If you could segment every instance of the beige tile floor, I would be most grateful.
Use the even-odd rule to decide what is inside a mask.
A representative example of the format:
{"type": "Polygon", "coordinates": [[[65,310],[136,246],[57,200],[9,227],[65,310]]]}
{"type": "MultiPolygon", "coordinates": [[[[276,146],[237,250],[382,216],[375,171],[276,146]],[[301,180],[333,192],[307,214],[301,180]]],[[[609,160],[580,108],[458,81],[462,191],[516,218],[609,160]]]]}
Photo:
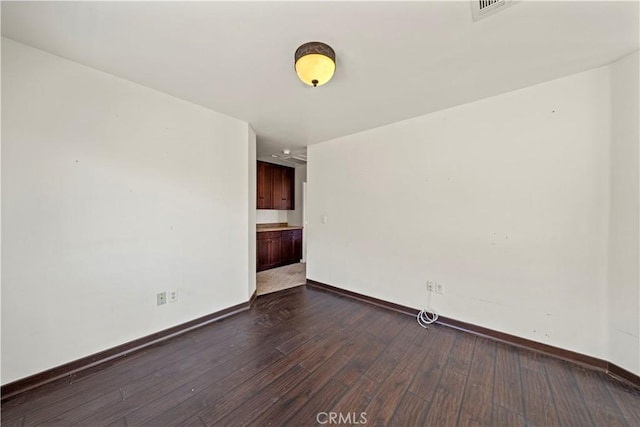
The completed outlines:
{"type": "Polygon", "coordinates": [[[306,264],[302,263],[298,263],[263,271],[257,273],[257,295],[262,295],[301,285],[306,283],[306,264]]]}

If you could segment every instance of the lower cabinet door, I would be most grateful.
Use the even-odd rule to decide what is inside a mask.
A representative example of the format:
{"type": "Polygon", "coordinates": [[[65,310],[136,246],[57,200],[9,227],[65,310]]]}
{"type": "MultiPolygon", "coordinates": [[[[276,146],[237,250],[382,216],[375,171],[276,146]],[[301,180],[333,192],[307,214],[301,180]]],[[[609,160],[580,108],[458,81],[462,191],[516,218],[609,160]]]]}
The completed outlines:
{"type": "Polygon", "coordinates": [[[302,258],[302,230],[296,230],[293,241],[293,262],[299,262],[302,258]]]}
{"type": "MultiPolygon", "coordinates": [[[[277,266],[281,263],[281,238],[272,236],[268,238],[258,238],[256,246],[256,268],[258,271],[268,269],[277,266]]],[[[269,233],[273,235],[275,233],[269,233]]]]}
{"type": "Polygon", "coordinates": [[[293,239],[291,235],[285,235],[283,232],[283,237],[281,243],[281,263],[286,264],[293,262],[294,256],[294,243],[293,239]]]}
{"type": "Polygon", "coordinates": [[[268,252],[269,248],[269,239],[257,239],[257,253],[256,266],[258,271],[268,268],[269,256],[268,252]]]}
{"type": "Polygon", "coordinates": [[[281,239],[279,238],[268,239],[268,267],[273,267],[279,265],[281,261],[281,239]]]}

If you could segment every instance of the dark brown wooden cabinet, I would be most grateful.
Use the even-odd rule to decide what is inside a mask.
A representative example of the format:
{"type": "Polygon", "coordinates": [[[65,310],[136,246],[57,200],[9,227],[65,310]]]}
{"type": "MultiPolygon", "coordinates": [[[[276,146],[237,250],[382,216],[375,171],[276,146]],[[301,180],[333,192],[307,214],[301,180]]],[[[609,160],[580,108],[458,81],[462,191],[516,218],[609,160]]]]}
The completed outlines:
{"type": "Polygon", "coordinates": [[[303,254],[302,230],[297,230],[297,232],[294,236],[293,243],[293,254],[294,252],[293,262],[295,263],[299,262],[302,258],[303,254]]]}
{"type": "Polygon", "coordinates": [[[264,232],[257,232],[257,270],[259,271],[299,262],[302,257],[302,229],[295,230],[274,231],[264,232]]]}
{"type": "Polygon", "coordinates": [[[283,171],[279,168],[273,166],[272,173],[272,181],[271,185],[272,195],[272,209],[276,209],[280,210],[282,205],[281,198],[285,198],[283,196],[282,182],[283,184],[283,171]]]}
{"type": "Polygon", "coordinates": [[[294,200],[295,172],[294,168],[258,161],[257,164],[257,209],[293,210],[295,205],[294,200]]]}
{"type": "Polygon", "coordinates": [[[272,268],[279,265],[281,260],[281,232],[257,232],[257,269],[262,270],[272,268]]]}
{"type": "Polygon", "coordinates": [[[272,209],[273,204],[272,201],[272,193],[273,171],[272,164],[258,161],[257,164],[257,209],[272,209]]]}
{"type": "Polygon", "coordinates": [[[286,263],[292,263],[294,258],[294,236],[293,231],[283,231],[281,234],[281,262],[286,263]]]}
{"type": "Polygon", "coordinates": [[[266,239],[260,239],[258,235],[257,244],[257,270],[260,271],[269,268],[267,262],[268,264],[269,252],[269,241],[266,239]]]}

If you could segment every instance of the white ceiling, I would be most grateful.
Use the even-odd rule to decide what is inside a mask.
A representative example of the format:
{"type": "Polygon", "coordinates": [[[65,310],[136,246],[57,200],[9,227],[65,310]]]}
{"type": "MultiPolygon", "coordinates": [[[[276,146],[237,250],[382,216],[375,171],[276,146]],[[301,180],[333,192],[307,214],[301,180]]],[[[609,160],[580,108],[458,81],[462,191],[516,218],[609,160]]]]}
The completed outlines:
{"type": "Polygon", "coordinates": [[[249,122],[257,134],[260,157],[285,148],[296,150],[314,143],[368,129],[603,65],[638,48],[638,2],[541,2],[521,1],[477,23],[472,23],[470,2],[320,2],[2,2],[2,35],[249,122]],[[309,88],[298,80],[293,69],[293,55],[299,44],[315,40],[327,42],[337,53],[337,70],[332,81],[321,88],[309,88]]]}

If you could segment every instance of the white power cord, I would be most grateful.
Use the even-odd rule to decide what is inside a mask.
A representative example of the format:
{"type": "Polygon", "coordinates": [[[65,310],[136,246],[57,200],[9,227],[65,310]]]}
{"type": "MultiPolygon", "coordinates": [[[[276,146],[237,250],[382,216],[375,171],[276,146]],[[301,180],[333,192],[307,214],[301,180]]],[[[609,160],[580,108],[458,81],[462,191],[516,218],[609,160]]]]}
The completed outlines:
{"type": "Polygon", "coordinates": [[[428,299],[426,308],[420,311],[417,315],[417,321],[422,328],[427,328],[429,324],[436,322],[438,318],[438,314],[430,307],[430,303],[432,291],[428,289],[428,299]]]}

